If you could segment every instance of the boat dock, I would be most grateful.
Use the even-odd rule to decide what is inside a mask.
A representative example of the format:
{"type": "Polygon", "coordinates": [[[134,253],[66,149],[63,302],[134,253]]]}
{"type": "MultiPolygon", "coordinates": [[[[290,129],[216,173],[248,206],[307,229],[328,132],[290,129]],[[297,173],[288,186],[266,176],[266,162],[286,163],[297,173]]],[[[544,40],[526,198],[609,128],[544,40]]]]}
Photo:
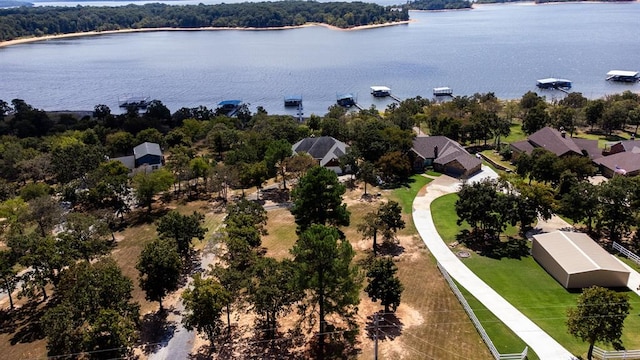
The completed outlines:
{"type": "Polygon", "coordinates": [[[216,113],[217,113],[231,117],[235,115],[238,111],[242,105],[242,101],[240,100],[225,100],[218,103],[218,108],[217,106],[216,113]]]}
{"type": "Polygon", "coordinates": [[[640,80],[640,73],[636,71],[610,70],[606,75],[606,81],[612,80],[610,81],[625,82],[635,82],[640,80]]]}
{"type": "Polygon", "coordinates": [[[289,95],[284,98],[284,106],[287,107],[298,107],[302,105],[302,96],[300,95],[289,95]]]}
{"type": "Polygon", "coordinates": [[[566,79],[550,78],[541,79],[537,80],[536,85],[538,88],[545,89],[554,89],[562,91],[568,94],[568,89],[572,88],[572,82],[566,79]]]}
{"type": "Polygon", "coordinates": [[[437,88],[433,88],[433,95],[437,97],[440,96],[453,96],[453,91],[451,88],[447,87],[435,87],[437,88]]]}
{"type": "Polygon", "coordinates": [[[391,93],[391,89],[389,87],[383,86],[372,86],[370,87],[371,91],[371,94],[375,97],[389,97],[391,98],[395,101],[399,103],[401,102],[401,99],[391,93]]]}
{"type": "Polygon", "coordinates": [[[146,109],[150,102],[150,97],[142,95],[125,94],[118,98],[118,106],[121,108],[128,108],[132,107],[136,109],[146,109]]]}
{"type": "Polygon", "coordinates": [[[337,104],[341,106],[346,107],[348,108],[353,106],[354,107],[358,108],[360,110],[365,110],[362,106],[357,103],[357,99],[356,98],[353,94],[349,93],[344,93],[346,94],[338,94],[337,97],[337,104]]]}

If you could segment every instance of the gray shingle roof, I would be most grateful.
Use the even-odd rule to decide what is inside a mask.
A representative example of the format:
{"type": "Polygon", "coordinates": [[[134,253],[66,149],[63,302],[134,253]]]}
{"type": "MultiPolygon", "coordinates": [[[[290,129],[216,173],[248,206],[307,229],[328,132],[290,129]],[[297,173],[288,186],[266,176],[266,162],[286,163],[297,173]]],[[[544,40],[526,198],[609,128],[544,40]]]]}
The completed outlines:
{"type": "Polygon", "coordinates": [[[618,168],[623,169],[628,173],[636,172],[640,170],[640,153],[628,152],[623,152],[611,155],[602,157],[594,160],[594,162],[607,168],[615,172],[617,166],[618,168]]]}
{"type": "Polygon", "coordinates": [[[640,152],[640,140],[624,140],[619,142],[622,145],[626,152],[640,152]]]}
{"type": "Polygon", "coordinates": [[[526,140],[521,140],[523,141],[519,141],[511,143],[510,146],[515,149],[521,152],[524,152],[529,154],[533,151],[534,147],[530,142],[526,140]]]}
{"type": "Polygon", "coordinates": [[[302,139],[291,147],[295,153],[305,152],[312,156],[315,159],[319,161],[321,166],[325,166],[330,160],[338,158],[346,153],[346,149],[348,146],[344,143],[332,137],[326,136],[314,138],[313,137],[302,139]]]}
{"type": "Polygon", "coordinates": [[[582,151],[575,143],[572,138],[562,137],[562,134],[558,131],[550,127],[545,127],[530,135],[528,139],[535,147],[540,147],[548,150],[554,153],[558,156],[562,156],[569,153],[574,153],[578,155],[582,155],[582,151]]]}
{"type": "Polygon", "coordinates": [[[559,131],[550,127],[544,127],[528,137],[528,139],[509,144],[513,149],[530,154],[536,148],[543,148],[554,153],[555,155],[560,156],[571,154],[582,156],[584,150],[592,160],[602,156],[602,151],[598,146],[597,140],[583,139],[574,138],[563,136],[559,131]]]}
{"type": "Polygon", "coordinates": [[[456,161],[462,165],[465,169],[470,170],[481,164],[481,160],[470,154],[458,143],[444,136],[430,136],[426,137],[416,137],[413,142],[413,146],[412,151],[426,159],[434,159],[434,163],[438,164],[445,165],[453,161],[456,161]]]}

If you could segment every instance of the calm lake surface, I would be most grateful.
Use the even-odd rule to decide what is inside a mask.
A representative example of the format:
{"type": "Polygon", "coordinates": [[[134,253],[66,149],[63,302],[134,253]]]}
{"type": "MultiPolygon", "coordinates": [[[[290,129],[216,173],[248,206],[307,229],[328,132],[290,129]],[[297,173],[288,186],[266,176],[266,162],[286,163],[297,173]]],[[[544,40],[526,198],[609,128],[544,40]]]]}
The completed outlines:
{"type": "Polygon", "coordinates": [[[468,11],[436,12],[411,12],[411,24],[357,31],[337,31],[319,27],[272,31],[193,31],[103,35],[94,37],[53,40],[0,48],[0,99],[7,101],[18,97],[37,108],[48,110],[92,110],[96,104],[106,104],[116,113],[118,97],[126,93],[143,94],[162,101],[173,112],[182,107],[206,106],[211,108],[224,99],[239,99],[249,104],[252,112],[260,105],[273,114],[295,114],[295,110],[284,109],[283,98],[287,95],[302,95],[305,115],[326,113],[328,107],[334,104],[338,93],[354,93],[360,106],[384,109],[393,100],[372,98],[369,87],[373,85],[389,86],[398,98],[421,96],[431,98],[433,87],[448,86],[458,95],[493,92],[500,98],[515,99],[532,89],[551,99],[563,97],[559,91],[538,91],[535,85],[537,79],[548,77],[566,78],[573,81],[573,89],[591,99],[628,90],[640,92],[640,84],[619,84],[605,81],[605,74],[612,69],[640,71],[640,2],[620,4],[587,3],[544,5],[521,4],[480,6],[468,11]]]}

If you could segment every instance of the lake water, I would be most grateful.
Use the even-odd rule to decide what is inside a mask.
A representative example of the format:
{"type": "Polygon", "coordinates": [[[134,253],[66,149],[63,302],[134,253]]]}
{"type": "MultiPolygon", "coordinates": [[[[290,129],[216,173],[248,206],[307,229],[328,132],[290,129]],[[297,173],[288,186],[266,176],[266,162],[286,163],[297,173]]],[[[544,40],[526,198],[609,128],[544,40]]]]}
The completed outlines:
{"type": "MultiPolygon", "coordinates": [[[[573,90],[592,98],[628,90],[640,92],[640,84],[619,84],[605,81],[605,74],[612,69],[640,71],[640,2],[614,4],[587,3],[544,5],[521,4],[480,6],[472,10],[444,12],[411,12],[411,24],[358,31],[337,31],[319,27],[274,31],[193,31],[103,35],[94,37],[53,40],[0,48],[0,99],[7,101],[18,97],[37,108],[48,110],[91,110],[97,104],[106,104],[116,113],[118,96],[127,93],[143,94],[162,101],[172,112],[182,107],[206,106],[211,108],[224,99],[239,99],[249,104],[252,111],[260,105],[273,114],[296,113],[282,106],[285,95],[302,95],[305,117],[313,113],[321,115],[335,102],[337,93],[354,93],[360,106],[384,109],[393,100],[372,98],[369,87],[373,85],[389,86],[398,98],[419,96],[431,98],[433,87],[448,86],[458,95],[493,92],[500,98],[515,99],[530,90],[536,91],[535,80],[547,77],[567,78],[573,81],[573,90]]],[[[558,91],[538,91],[549,99],[563,97],[558,91]]]]}

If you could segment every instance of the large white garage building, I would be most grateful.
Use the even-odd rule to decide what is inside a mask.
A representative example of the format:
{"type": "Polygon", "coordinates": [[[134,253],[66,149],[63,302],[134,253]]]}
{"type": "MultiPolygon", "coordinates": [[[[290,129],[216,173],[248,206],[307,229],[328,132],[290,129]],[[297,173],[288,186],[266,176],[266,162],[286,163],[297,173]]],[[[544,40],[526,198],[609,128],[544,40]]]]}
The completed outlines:
{"type": "Polygon", "coordinates": [[[595,285],[605,287],[626,287],[630,272],[616,259],[587,235],[583,233],[559,231],[554,232],[534,235],[532,243],[532,255],[537,262],[560,283],[566,288],[583,288],[595,285]]]}

